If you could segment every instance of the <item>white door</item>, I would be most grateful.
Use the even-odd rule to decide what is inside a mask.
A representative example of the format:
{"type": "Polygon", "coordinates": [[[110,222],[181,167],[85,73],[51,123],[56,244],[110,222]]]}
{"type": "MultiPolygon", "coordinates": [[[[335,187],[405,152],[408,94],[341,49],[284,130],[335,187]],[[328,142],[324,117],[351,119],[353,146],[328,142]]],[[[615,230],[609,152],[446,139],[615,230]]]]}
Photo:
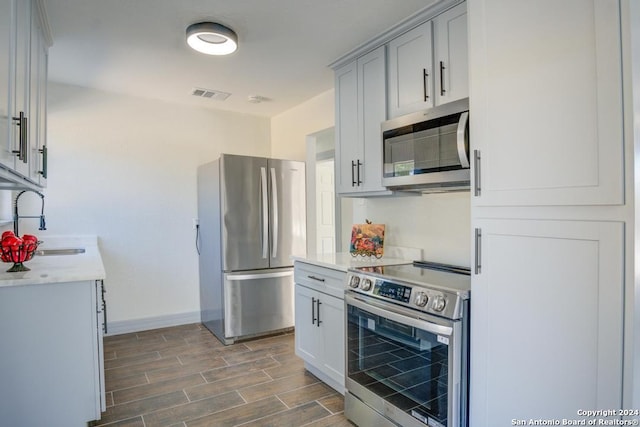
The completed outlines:
{"type": "Polygon", "coordinates": [[[295,354],[308,362],[317,365],[321,352],[322,339],[319,328],[316,324],[317,320],[317,314],[316,309],[318,293],[296,283],[295,288],[295,354]]]}
{"type": "Polygon", "coordinates": [[[468,46],[466,2],[448,10],[434,19],[434,40],[435,100],[437,106],[449,102],[468,97],[469,88],[468,81],[468,46]]]}
{"type": "Polygon", "coordinates": [[[324,371],[339,384],[344,386],[345,378],[345,351],[344,344],[345,340],[344,305],[344,300],[324,294],[320,294],[321,302],[319,311],[321,326],[323,333],[323,340],[324,354],[323,361],[324,371]]]}
{"type": "Polygon", "coordinates": [[[335,198],[334,175],[334,162],[332,158],[331,160],[321,161],[316,163],[316,243],[316,250],[318,254],[327,254],[335,252],[335,198]]]}
{"type": "Polygon", "coordinates": [[[624,203],[622,85],[619,2],[595,0],[544,0],[530,1],[480,0],[468,3],[469,34],[470,104],[470,129],[472,146],[480,151],[480,169],[475,168],[475,174],[480,176],[480,196],[473,199],[477,206],[547,205],[599,205],[624,203]]]}
{"type": "Polygon", "coordinates": [[[432,22],[428,21],[389,42],[388,46],[389,50],[388,87],[389,92],[388,103],[388,116],[391,118],[411,112],[432,107],[434,103],[433,84],[434,75],[432,49],[432,22]]]}
{"type": "Polygon", "coordinates": [[[361,148],[358,138],[358,100],[357,67],[356,61],[354,61],[335,71],[336,121],[335,157],[336,161],[336,185],[338,193],[350,193],[358,191],[356,176],[357,163],[361,148]]]}
{"type": "Polygon", "coordinates": [[[470,426],[498,426],[513,425],[512,420],[547,419],[585,419],[576,415],[579,409],[622,408],[623,300],[624,224],[619,222],[477,219],[473,225],[481,230],[479,257],[480,273],[472,276],[471,316],[470,426]]]}

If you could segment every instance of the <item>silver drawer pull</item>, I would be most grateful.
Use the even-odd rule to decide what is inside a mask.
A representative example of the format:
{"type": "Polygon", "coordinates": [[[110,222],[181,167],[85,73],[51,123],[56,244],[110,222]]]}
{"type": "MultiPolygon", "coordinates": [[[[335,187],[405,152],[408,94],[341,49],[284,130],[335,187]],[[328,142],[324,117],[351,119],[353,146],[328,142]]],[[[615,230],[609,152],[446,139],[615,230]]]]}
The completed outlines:
{"type": "Polygon", "coordinates": [[[307,277],[313,280],[319,281],[321,282],[325,282],[325,279],[324,278],[320,278],[312,275],[311,275],[307,276],[307,277]]]}

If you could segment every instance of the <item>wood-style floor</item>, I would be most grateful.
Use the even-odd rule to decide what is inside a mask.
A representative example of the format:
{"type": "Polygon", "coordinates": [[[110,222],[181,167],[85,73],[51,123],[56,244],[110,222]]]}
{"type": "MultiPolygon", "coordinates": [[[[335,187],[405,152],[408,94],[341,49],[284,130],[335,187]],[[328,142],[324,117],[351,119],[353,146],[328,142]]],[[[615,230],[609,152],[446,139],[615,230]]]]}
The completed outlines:
{"type": "Polygon", "coordinates": [[[343,415],[343,397],[304,369],[302,360],[294,354],[294,334],[287,334],[237,343],[231,346],[224,346],[201,324],[193,324],[134,333],[105,337],[104,344],[107,409],[93,426],[144,427],[160,426],[183,427],[200,427],[227,426],[354,427],[343,415]]]}

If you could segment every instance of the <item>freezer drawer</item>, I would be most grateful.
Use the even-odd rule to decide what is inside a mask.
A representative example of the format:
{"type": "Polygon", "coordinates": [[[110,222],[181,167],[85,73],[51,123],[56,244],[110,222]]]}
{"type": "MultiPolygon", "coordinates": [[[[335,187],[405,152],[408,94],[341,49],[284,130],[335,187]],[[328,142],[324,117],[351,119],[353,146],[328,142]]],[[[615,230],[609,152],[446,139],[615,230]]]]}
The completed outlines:
{"type": "Polygon", "coordinates": [[[294,284],[292,267],[283,269],[258,270],[224,274],[225,333],[226,340],[247,336],[257,335],[294,327],[294,284]]]}

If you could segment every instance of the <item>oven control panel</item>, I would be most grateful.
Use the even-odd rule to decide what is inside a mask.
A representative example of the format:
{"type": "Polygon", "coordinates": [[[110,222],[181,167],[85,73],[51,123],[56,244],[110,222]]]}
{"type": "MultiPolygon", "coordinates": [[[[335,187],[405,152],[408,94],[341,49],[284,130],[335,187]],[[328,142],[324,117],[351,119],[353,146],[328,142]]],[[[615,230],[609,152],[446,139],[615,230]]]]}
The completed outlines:
{"type": "Polygon", "coordinates": [[[460,309],[458,299],[455,294],[407,283],[401,283],[363,274],[357,274],[350,271],[347,277],[347,290],[349,291],[363,294],[380,299],[390,301],[420,311],[451,318],[455,318],[459,315],[458,310],[460,309]]]}
{"type": "Polygon", "coordinates": [[[406,303],[410,302],[412,289],[411,287],[384,281],[379,279],[375,281],[375,283],[373,290],[373,295],[378,295],[385,298],[406,303]]]}

